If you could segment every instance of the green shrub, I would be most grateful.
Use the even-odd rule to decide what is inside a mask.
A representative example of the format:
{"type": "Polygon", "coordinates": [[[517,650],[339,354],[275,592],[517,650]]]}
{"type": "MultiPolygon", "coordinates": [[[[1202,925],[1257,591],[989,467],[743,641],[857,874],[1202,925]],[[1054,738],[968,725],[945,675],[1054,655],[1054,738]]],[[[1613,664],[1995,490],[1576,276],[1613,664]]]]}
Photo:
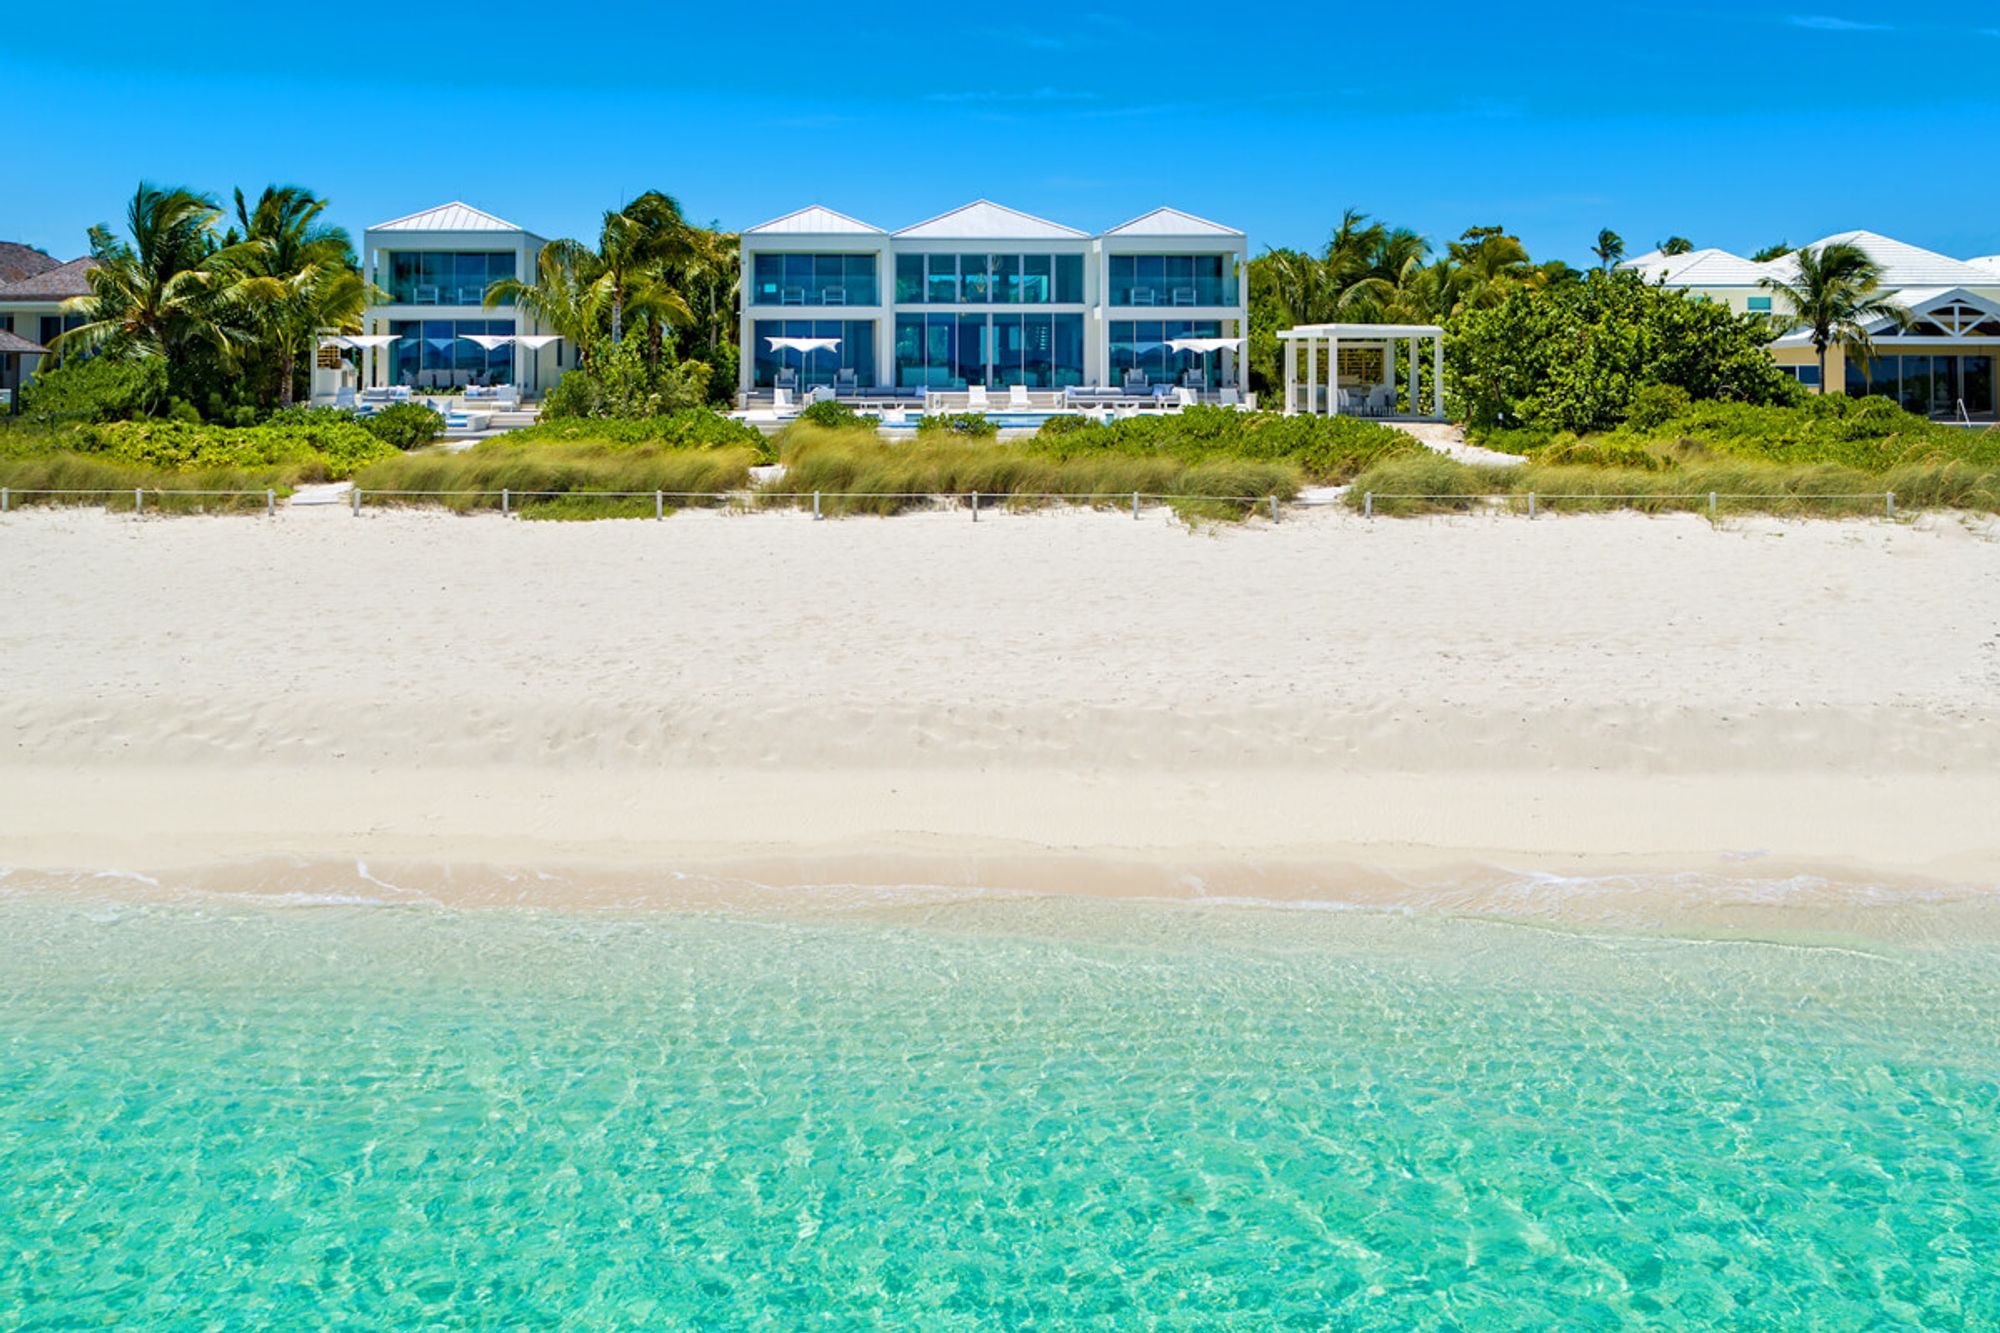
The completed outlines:
{"type": "Polygon", "coordinates": [[[341,480],[359,468],[395,452],[395,448],[349,420],[241,428],[191,424],[177,419],[109,423],[78,428],[49,445],[71,452],[172,472],[224,467],[251,469],[279,468],[292,481],[341,480]]]}
{"type": "Polygon", "coordinates": [[[608,343],[593,348],[588,364],[569,370],[543,398],[542,418],[603,418],[626,419],[652,418],[707,405],[711,368],[706,362],[694,361],[648,365],[642,337],[632,336],[614,346],[608,343]]]}
{"type": "Polygon", "coordinates": [[[598,418],[594,419],[560,418],[544,421],[511,433],[505,438],[514,443],[540,442],[587,443],[607,447],[661,446],[685,449],[752,448],[764,456],[764,461],[775,461],[776,451],[763,434],[754,427],[706,408],[692,408],[652,417],[629,419],[598,418]]]}
{"type": "Polygon", "coordinates": [[[406,451],[432,443],[443,435],[446,423],[442,415],[428,405],[412,402],[392,404],[373,414],[360,420],[360,424],[371,433],[399,449],[406,451]]]}
{"type": "Polygon", "coordinates": [[[997,434],[999,426],[983,413],[954,413],[925,414],[917,420],[916,429],[918,435],[946,434],[974,438],[991,437],[997,434]]]}
{"type": "Polygon", "coordinates": [[[880,417],[859,415],[850,405],[833,399],[826,399],[808,405],[796,414],[796,420],[807,422],[819,426],[875,429],[880,423],[880,417]]]}
{"type": "Polygon", "coordinates": [[[1628,425],[1637,430],[1654,429],[1686,413],[1691,405],[1691,397],[1685,389],[1677,385],[1649,384],[1637,390],[1628,409],[1626,419],[1628,425]]]}
{"type": "Polygon", "coordinates": [[[1528,456],[1536,463],[1557,466],[1593,466],[1656,471],[1671,466],[1671,460],[1637,441],[1615,436],[1593,436],[1582,439],[1565,432],[1547,444],[1533,450],[1528,456]]]}
{"type": "Polygon", "coordinates": [[[158,357],[126,358],[108,355],[72,357],[39,372],[22,390],[22,412],[27,418],[43,421],[107,422],[151,415],[164,409],[168,400],[165,362],[158,357]]]}

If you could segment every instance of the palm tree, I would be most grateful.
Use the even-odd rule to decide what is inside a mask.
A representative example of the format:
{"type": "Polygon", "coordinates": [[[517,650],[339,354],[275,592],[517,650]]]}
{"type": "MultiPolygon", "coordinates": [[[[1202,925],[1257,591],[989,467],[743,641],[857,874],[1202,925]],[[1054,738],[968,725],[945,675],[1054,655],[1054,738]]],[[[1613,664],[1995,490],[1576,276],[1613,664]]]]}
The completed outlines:
{"type": "Polygon", "coordinates": [[[648,191],[623,208],[604,214],[597,255],[600,268],[596,280],[610,312],[612,344],[621,342],[624,317],[629,308],[646,315],[651,333],[657,320],[691,324],[693,316],[682,297],[665,279],[664,268],[687,259],[695,246],[678,202],[658,191],[648,191]]]}
{"type": "Polygon", "coordinates": [[[1672,236],[1656,245],[1656,251],[1665,256],[1677,256],[1691,253],[1695,247],[1689,239],[1678,235],[1672,236]]]}
{"type": "Polygon", "coordinates": [[[534,280],[502,279],[489,285],[483,301],[488,309],[511,304],[534,317],[544,327],[568,340],[577,350],[578,365],[588,364],[603,317],[603,296],[597,284],[598,258],[589,247],[571,238],[546,242],[537,257],[534,280]]]}
{"type": "Polygon", "coordinates": [[[1625,256],[1625,244],[1623,238],[1616,232],[1607,228],[1598,233],[1596,244],[1592,247],[1592,251],[1598,258],[1602,269],[1608,271],[1614,268],[1625,256]]]}
{"type": "Polygon", "coordinates": [[[1774,245],[1765,247],[1751,256],[1752,262],[1765,263],[1774,261],[1792,253],[1792,249],[1787,242],[1782,241],[1774,245]]]}
{"type": "Polygon", "coordinates": [[[1499,227],[1477,227],[1466,230],[1460,240],[1449,245],[1448,256],[1453,266],[1453,301],[1449,314],[1466,309],[1489,308],[1501,304],[1510,292],[1520,287],[1535,288],[1544,285],[1546,275],[1534,267],[1522,242],[1499,227]]]}
{"type": "Polygon", "coordinates": [[[1818,359],[1821,394],[1826,393],[1826,364],[1828,348],[1837,345],[1866,365],[1874,353],[1867,327],[1886,319],[1899,329],[1908,328],[1912,317],[1906,309],[1881,297],[1880,286],[1884,271],[1865,251],[1850,243],[1840,242],[1796,253],[1793,279],[1764,278],[1759,284],[1788,305],[1791,328],[1807,330],[1818,359]]]}
{"type": "Polygon", "coordinates": [[[230,230],[229,243],[215,256],[211,267],[224,281],[221,298],[242,314],[253,335],[253,347],[273,359],[268,378],[276,379],[279,406],[290,406],[295,399],[298,368],[321,333],[359,331],[362,313],[372,297],[380,296],[360,276],[347,231],[319,221],[328,203],[297,186],[266,187],[254,209],[248,207],[240,189],[235,192],[236,218],[243,231],[230,230]]]}
{"type": "Polygon", "coordinates": [[[97,264],[88,275],[93,294],[73,299],[64,309],[84,315],[86,322],[56,339],[57,351],[119,345],[142,355],[159,355],[166,360],[170,383],[180,384],[190,350],[201,343],[226,351],[227,335],[214,313],[208,265],[214,251],[213,225],[221,213],[214,199],[187,189],[141,183],[125,213],[130,240],[121,239],[100,224],[89,231],[91,253],[97,264]]]}

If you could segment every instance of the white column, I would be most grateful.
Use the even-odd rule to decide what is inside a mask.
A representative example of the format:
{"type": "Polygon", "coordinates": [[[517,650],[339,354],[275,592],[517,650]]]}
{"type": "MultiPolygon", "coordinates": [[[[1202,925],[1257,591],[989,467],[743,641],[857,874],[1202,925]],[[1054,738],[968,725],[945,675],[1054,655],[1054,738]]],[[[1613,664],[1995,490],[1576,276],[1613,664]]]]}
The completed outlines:
{"type": "Polygon", "coordinates": [[[1283,371],[1283,413],[1287,416],[1296,415],[1297,355],[1297,340],[1289,338],[1282,339],[1284,346],[1283,371]]]}
{"type": "Polygon", "coordinates": [[[1443,417],[1445,413],[1444,398],[1444,372],[1442,346],[1442,332],[1433,336],[1433,352],[1434,356],[1433,375],[1433,415],[1443,417]]]}
{"type": "Polygon", "coordinates": [[[1318,393],[1318,338],[1309,334],[1306,340],[1306,412],[1315,415],[1320,412],[1318,393]]]}
{"type": "Polygon", "coordinates": [[[1327,397],[1327,416],[1339,415],[1339,339],[1336,335],[1328,338],[1328,374],[1327,397]]]}
{"type": "Polygon", "coordinates": [[[1408,393],[1409,411],[1413,416],[1422,415],[1420,391],[1421,379],[1420,340],[1414,336],[1407,340],[1408,360],[1408,393]]]}

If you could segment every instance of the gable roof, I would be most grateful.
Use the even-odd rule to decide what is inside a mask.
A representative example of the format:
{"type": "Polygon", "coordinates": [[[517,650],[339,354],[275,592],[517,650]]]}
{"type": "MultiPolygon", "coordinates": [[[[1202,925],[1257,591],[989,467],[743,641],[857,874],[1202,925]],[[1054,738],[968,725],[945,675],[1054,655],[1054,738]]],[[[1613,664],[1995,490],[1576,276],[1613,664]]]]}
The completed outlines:
{"type": "Polygon", "coordinates": [[[459,201],[449,203],[369,227],[367,231],[434,232],[526,232],[525,228],[459,201]]]}
{"type": "Polygon", "coordinates": [[[44,252],[21,243],[13,242],[0,242],[0,286],[17,282],[58,266],[60,262],[44,252]]]}
{"type": "Polygon", "coordinates": [[[1672,286],[1726,287],[1754,287],[1773,273],[1774,266],[1749,260],[1720,249],[1710,247],[1670,256],[1654,251],[1621,263],[1619,268],[1639,272],[1648,282],[1663,278],[1672,286]]]}
{"type": "Polygon", "coordinates": [[[97,260],[89,255],[66,263],[59,264],[17,282],[0,286],[0,302],[27,301],[59,301],[93,294],[88,279],[89,272],[97,266],[97,260]]]}
{"type": "Polygon", "coordinates": [[[1088,239],[1087,233],[984,200],[979,200],[893,233],[900,238],[923,239],[1088,239]]]}
{"type": "MultiPolygon", "coordinates": [[[[1817,252],[1829,245],[1840,243],[1851,244],[1862,250],[1884,270],[1881,286],[1885,289],[1912,288],[1942,288],[1991,282],[1993,274],[1965,262],[1869,231],[1853,231],[1825,237],[1803,248],[1817,252]]],[[[1773,262],[1774,276],[1789,280],[1796,272],[1796,258],[1788,256],[1773,262]]]]}
{"type": "Polygon", "coordinates": [[[746,229],[743,234],[857,234],[878,235],[885,234],[882,229],[818,205],[814,205],[746,229]]]}
{"type": "Polygon", "coordinates": [[[1991,278],[2000,279],[2000,255],[1974,257],[1966,261],[1969,265],[1984,272],[1991,278]]]}
{"type": "Polygon", "coordinates": [[[1212,235],[1240,237],[1242,232],[1170,207],[1161,207],[1109,230],[1105,235],[1150,236],[1201,236],[1212,235]]]}
{"type": "Polygon", "coordinates": [[[39,344],[5,330],[0,330],[0,355],[36,355],[48,353],[49,349],[39,344]]]}

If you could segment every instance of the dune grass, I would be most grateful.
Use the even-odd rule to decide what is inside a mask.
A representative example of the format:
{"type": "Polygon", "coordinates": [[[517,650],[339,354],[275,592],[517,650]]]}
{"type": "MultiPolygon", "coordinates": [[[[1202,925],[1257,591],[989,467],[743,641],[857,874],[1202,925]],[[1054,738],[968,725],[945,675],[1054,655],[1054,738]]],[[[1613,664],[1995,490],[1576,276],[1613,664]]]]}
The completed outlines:
{"type": "Polygon", "coordinates": [[[249,468],[223,467],[168,469],[114,461],[82,454],[55,453],[0,459],[0,486],[7,489],[9,510],[30,507],[100,507],[116,512],[131,512],[135,508],[134,489],[147,491],[142,503],[144,512],[183,513],[262,512],[267,489],[281,498],[291,495],[298,468],[287,464],[249,468]],[[241,491],[249,495],[193,495],[169,493],[190,491],[241,491]],[[85,492],[74,494],[51,494],[47,492],[85,492]]]}
{"type": "MultiPolygon", "coordinates": [[[[363,470],[354,480],[369,504],[436,505],[460,512],[501,508],[503,490],[510,492],[509,504],[546,505],[538,517],[633,516],[620,510],[604,493],[637,493],[625,508],[653,516],[653,492],[708,493],[741,491],[749,485],[749,468],[758,460],[758,451],[747,447],[687,448],[591,440],[519,443],[503,436],[459,453],[429,452],[390,459],[363,470]],[[552,504],[555,497],[566,497],[565,504],[552,504]]],[[[717,502],[681,497],[677,506],[717,502]]]]}
{"type": "Polygon", "coordinates": [[[1709,512],[1712,492],[1717,516],[1752,514],[1804,517],[1866,517],[1887,515],[1885,492],[1895,493],[1897,513],[1926,508],[1955,508],[2000,514],[2000,467],[1953,461],[1909,463],[1882,473],[1830,463],[1787,464],[1734,459],[1707,460],[1663,468],[1531,463],[1517,468],[1471,466],[1434,456],[1392,459],[1359,475],[1345,499],[1360,510],[1372,493],[1373,513],[1390,516],[1469,511],[1495,497],[1511,511],[1525,511],[1531,492],[1538,512],[1709,512]]]}
{"type": "Polygon", "coordinates": [[[1134,492],[1146,497],[1176,497],[1171,503],[1188,518],[1223,520],[1245,517],[1264,497],[1291,498],[1299,488],[1296,468],[1280,463],[1219,459],[1191,464],[1169,456],[1099,453],[1057,458],[1020,446],[937,435],[891,444],[869,431],[798,425],[789,428],[779,443],[787,472],[782,482],[766,489],[767,503],[809,506],[811,493],[820,493],[822,512],[836,514],[890,514],[934,503],[927,497],[950,496],[959,503],[1020,507],[1057,503],[1128,505],[1134,492]]]}

